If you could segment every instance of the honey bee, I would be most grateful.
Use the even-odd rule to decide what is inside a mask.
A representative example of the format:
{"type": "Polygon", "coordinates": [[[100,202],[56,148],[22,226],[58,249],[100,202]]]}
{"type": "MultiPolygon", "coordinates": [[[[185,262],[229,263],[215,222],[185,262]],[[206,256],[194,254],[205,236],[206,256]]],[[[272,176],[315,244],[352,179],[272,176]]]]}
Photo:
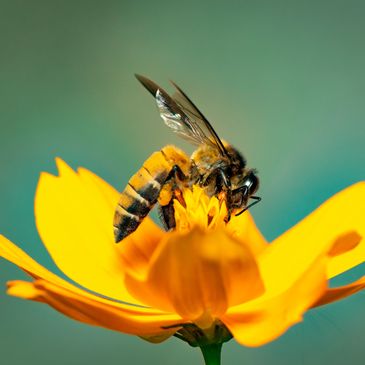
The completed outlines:
{"type": "Polygon", "coordinates": [[[189,98],[176,84],[172,82],[176,90],[172,96],[152,81],[141,75],[135,76],[153,96],[157,104],[160,115],[167,126],[184,139],[198,147],[189,158],[183,151],[169,144],[151,155],[136,174],[132,176],[120,197],[115,213],[113,225],[114,229],[115,241],[119,242],[137,229],[139,225],[157,203],[160,209],[160,217],[167,230],[174,229],[175,223],[173,200],[178,199],[184,204],[181,192],[183,188],[190,188],[196,184],[203,188],[210,197],[217,196],[220,201],[225,201],[228,211],[226,221],[229,221],[232,214],[239,215],[262,199],[254,195],[259,187],[259,180],[254,169],[248,169],[244,158],[234,147],[220,139],[209,122],[189,98]],[[254,200],[249,204],[250,199],[254,200]]]}

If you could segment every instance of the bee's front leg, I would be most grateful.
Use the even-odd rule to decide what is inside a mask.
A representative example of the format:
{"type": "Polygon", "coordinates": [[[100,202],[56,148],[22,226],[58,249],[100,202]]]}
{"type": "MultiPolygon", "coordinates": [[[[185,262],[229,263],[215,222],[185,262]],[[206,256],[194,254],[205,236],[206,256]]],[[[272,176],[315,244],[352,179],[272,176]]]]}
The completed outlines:
{"type": "Polygon", "coordinates": [[[227,223],[230,219],[231,213],[231,206],[232,196],[231,183],[228,175],[226,171],[222,168],[218,168],[213,171],[207,178],[204,183],[204,187],[214,183],[214,195],[218,198],[221,203],[225,202],[227,207],[227,215],[226,219],[227,223]]]}
{"type": "Polygon", "coordinates": [[[214,195],[218,195],[220,192],[230,190],[231,184],[226,172],[221,168],[217,168],[209,174],[203,183],[203,186],[206,187],[213,184],[214,186],[214,195]]]}
{"type": "Polygon", "coordinates": [[[221,191],[230,192],[231,190],[231,183],[226,173],[223,169],[219,169],[217,170],[216,181],[216,194],[220,193],[221,191]]]}

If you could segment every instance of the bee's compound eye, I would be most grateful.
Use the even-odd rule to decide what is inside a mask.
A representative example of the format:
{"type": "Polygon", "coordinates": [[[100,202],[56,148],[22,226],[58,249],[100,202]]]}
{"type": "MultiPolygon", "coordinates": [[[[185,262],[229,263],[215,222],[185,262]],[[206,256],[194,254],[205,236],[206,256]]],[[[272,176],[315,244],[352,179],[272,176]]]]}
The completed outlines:
{"type": "Polygon", "coordinates": [[[244,180],[244,185],[247,186],[248,190],[248,195],[251,196],[258,190],[259,184],[259,180],[254,171],[250,171],[244,180]]]}

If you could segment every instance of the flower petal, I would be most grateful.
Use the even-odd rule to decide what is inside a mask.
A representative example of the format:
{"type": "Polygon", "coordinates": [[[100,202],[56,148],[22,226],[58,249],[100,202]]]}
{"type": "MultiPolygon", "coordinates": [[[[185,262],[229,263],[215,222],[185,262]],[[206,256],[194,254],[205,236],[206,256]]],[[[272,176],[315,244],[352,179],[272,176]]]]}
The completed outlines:
{"type": "Polygon", "coordinates": [[[47,304],[63,314],[78,321],[92,325],[100,326],[109,329],[135,335],[172,335],[175,330],[171,331],[162,330],[162,326],[169,326],[182,321],[178,316],[161,313],[157,315],[147,313],[143,314],[138,311],[134,311],[132,306],[129,312],[120,310],[118,306],[108,304],[99,300],[90,299],[89,297],[77,294],[43,280],[37,280],[32,283],[21,281],[8,282],[8,294],[26,299],[42,302],[47,304]]]}
{"type": "Polygon", "coordinates": [[[177,313],[187,320],[195,321],[199,319],[216,317],[225,312],[228,307],[256,297],[263,291],[263,287],[255,260],[250,250],[241,242],[231,237],[224,229],[213,231],[205,231],[196,226],[188,234],[171,233],[167,235],[165,240],[154,250],[149,262],[145,277],[127,275],[126,284],[131,293],[142,301],[156,308],[177,313]]]}
{"type": "MultiPolygon", "coordinates": [[[[35,212],[38,231],[48,251],[59,268],[70,278],[81,285],[93,291],[112,298],[135,304],[142,304],[130,295],[124,284],[124,272],[119,250],[114,242],[113,233],[113,215],[120,194],[99,177],[84,169],[80,169],[78,173],[75,172],[61,160],[57,159],[60,176],[56,177],[46,173],[42,174],[38,185],[35,202],[35,212]]],[[[153,223],[147,219],[139,228],[138,237],[150,235],[152,240],[157,228],[151,229],[153,223]]]]}
{"type": "Polygon", "coordinates": [[[313,306],[314,307],[315,307],[331,303],[347,297],[356,293],[364,289],[365,289],[365,276],[356,281],[347,285],[335,288],[328,289],[324,294],[313,306]]]}
{"type": "Polygon", "coordinates": [[[249,245],[251,250],[256,256],[260,254],[267,246],[267,242],[264,237],[260,231],[257,227],[252,216],[249,211],[247,211],[239,216],[233,216],[226,227],[238,238],[244,241],[248,245],[249,245]]]}
{"type": "Polygon", "coordinates": [[[176,315],[169,314],[149,308],[133,306],[117,302],[104,298],[99,297],[75,286],[52,273],[37,263],[23,251],[4,237],[0,235],[0,256],[17,265],[24,270],[36,280],[32,283],[21,281],[15,281],[8,283],[9,287],[8,294],[26,299],[41,301],[48,304],[64,314],[79,321],[100,326],[127,333],[131,333],[141,335],[150,335],[161,334],[165,332],[161,327],[168,326],[181,322],[181,318],[176,315]]]}
{"type": "MultiPolygon", "coordinates": [[[[327,274],[329,279],[356,266],[365,261],[365,182],[361,182],[351,186],[344,190],[334,195],[313,212],[296,225],[275,240],[272,244],[276,246],[278,256],[287,257],[294,261],[294,265],[305,262],[309,256],[315,256],[323,252],[328,252],[332,258],[329,261],[327,274]]],[[[276,270],[280,276],[287,275],[287,273],[280,274],[280,271],[276,270]]]]}
{"type": "MultiPolygon", "coordinates": [[[[365,260],[365,233],[364,229],[357,228],[357,231],[350,231],[340,236],[339,236],[330,252],[331,261],[329,260],[327,271],[328,278],[330,279],[364,262],[365,260]],[[361,232],[361,237],[359,233],[359,232],[361,232]]],[[[365,220],[363,224],[365,227],[365,220]]]]}
{"type": "Polygon", "coordinates": [[[47,269],[40,265],[22,250],[5,237],[0,234],[0,256],[7,260],[16,265],[20,268],[25,271],[34,278],[41,278],[58,285],[68,288],[74,287],[72,284],[66,281],[49,271],[47,269]]]}
{"type": "Polygon", "coordinates": [[[243,345],[255,347],[266,344],[283,334],[288,328],[301,320],[304,312],[321,296],[326,289],[326,269],[327,257],[324,255],[314,262],[299,279],[286,290],[272,297],[262,296],[257,299],[229,309],[226,315],[220,318],[231,332],[236,340],[243,345]]]}
{"type": "Polygon", "coordinates": [[[261,276],[266,289],[265,293],[258,299],[230,309],[228,314],[223,320],[232,331],[239,342],[253,347],[267,342],[281,334],[292,324],[300,320],[302,313],[322,297],[325,292],[326,280],[334,275],[342,272],[364,261],[365,257],[364,247],[365,227],[363,220],[365,209],[365,183],[358,183],[335,195],[302,221],[278,238],[264,250],[258,258],[261,276]],[[322,270],[326,270],[326,279],[322,274],[322,270]],[[280,318],[280,324],[276,322],[275,317],[280,318]]]}

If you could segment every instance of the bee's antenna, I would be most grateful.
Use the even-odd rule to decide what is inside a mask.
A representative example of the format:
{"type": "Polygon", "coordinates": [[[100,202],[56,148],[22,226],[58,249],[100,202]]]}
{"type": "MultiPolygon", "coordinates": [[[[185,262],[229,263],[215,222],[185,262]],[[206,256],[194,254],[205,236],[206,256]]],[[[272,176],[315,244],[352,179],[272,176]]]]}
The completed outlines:
{"type": "Polygon", "coordinates": [[[238,216],[242,214],[247,210],[258,203],[262,200],[262,198],[257,196],[252,196],[249,198],[256,200],[251,203],[245,208],[241,211],[234,216],[238,216]]]}

